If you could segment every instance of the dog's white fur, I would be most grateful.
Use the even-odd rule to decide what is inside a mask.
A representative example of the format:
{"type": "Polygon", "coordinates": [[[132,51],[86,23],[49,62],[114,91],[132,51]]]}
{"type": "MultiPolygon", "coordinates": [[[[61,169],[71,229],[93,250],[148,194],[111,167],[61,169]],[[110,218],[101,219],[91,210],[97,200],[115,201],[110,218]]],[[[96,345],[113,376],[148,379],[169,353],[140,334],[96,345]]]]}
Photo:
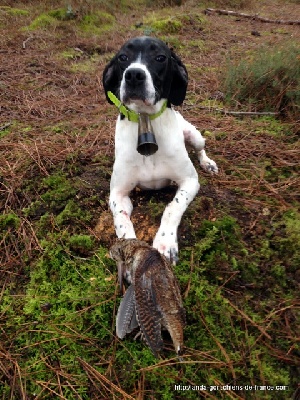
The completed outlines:
{"type": "MultiPolygon", "coordinates": [[[[158,151],[153,155],[148,157],[140,155],[137,151],[138,124],[127,119],[119,116],[116,124],[115,141],[115,161],[111,179],[109,204],[113,215],[116,232],[118,237],[135,238],[136,234],[130,218],[133,206],[129,197],[130,192],[137,186],[146,189],[159,189],[169,184],[173,181],[178,185],[178,189],[173,200],[166,207],[162,217],[160,226],[153,241],[153,246],[173,261],[176,261],[178,251],[177,230],[184,212],[199,190],[198,175],[188,155],[185,145],[185,141],[189,142],[196,149],[201,167],[208,172],[217,173],[218,169],[216,163],[207,156],[204,149],[205,141],[200,132],[191,124],[184,119],[180,113],[171,108],[167,108],[159,117],[151,121],[158,146],[158,151]]],[[[164,99],[155,102],[155,89],[151,74],[145,65],[140,62],[138,56],[135,62],[130,64],[124,72],[120,87],[120,100],[122,101],[126,93],[125,73],[132,68],[139,68],[146,73],[145,89],[147,93],[146,100],[131,100],[125,105],[130,109],[139,112],[150,114],[160,111],[164,99]]]]}

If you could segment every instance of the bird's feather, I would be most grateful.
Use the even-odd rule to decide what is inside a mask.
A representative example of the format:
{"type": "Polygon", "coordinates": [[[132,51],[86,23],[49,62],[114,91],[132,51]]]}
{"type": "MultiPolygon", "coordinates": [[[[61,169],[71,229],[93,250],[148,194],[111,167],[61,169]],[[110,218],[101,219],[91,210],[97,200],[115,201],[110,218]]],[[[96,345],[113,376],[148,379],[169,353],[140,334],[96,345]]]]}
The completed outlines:
{"type": "Polygon", "coordinates": [[[136,315],[135,297],[135,293],[133,285],[130,285],[127,290],[121,302],[117,313],[116,322],[116,330],[117,336],[122,340],[128,332],[129,333],[138,326],[136,315]]]}

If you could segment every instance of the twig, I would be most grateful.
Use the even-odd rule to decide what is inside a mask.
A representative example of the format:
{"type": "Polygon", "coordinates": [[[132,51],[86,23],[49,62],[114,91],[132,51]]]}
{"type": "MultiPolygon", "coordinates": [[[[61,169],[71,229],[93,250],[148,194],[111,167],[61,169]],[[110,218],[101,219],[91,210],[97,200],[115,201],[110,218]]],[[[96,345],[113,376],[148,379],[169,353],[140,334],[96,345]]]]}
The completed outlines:
{"type": "Polygon", "coordinates": [[[300,20],[280,20],[276,19],[276,20],[261,17],[257,14],[253,15],[232,11],[218,9],[208,8],[205,10],[205,14],[209,14],[216,13],[220,15],[225,15],[241,17],[259,21],[261,22],[270,23],[280,24],[295,25],[300,25],[300,20]]]}
{"type": "Polygon", "coordinates": [[[219,112],[226,115],[243,116],[259,116],[268,115],[272,116],[279,115],[279,113],[277,112],[256,112],[236,111],[232,111],[224,109],[220,109],[216,108],[215,111],[219,112]]]}
{"type": "Polygon", "coordinates": [[[0,127],[0,131],[2,131],[9,127],[11,124],[10,122],[5,124],[1,126],[0,127]]]}
{"type": "Polygon", "coordinates": [[[225,348],[215,336],[210,329],[207,323],[206,322],[205,316],[203,314],[201,309],[200,313],[202,322],[209,333],[219,348],[225,359],[227,363],[227,365],[231,372],[234,381],[236,381],[236,376],[235,371],[233,367],[233,363],[230,358],[228,354],[225,349],[225,348]]]}
{"type": "Polygon", "coordinates": [[[36,381],[37,384],[41,386],[45,389],[59,398],[63,400],[67,400],[66,397],[63,396],[58,393],[54,390],[49,387],[49,382],[46,383],[42,381],[36,381]]]}
{"type": "Polygon", "coordinates": [[[192,278],[192,274],[194,270],[194,253],[192,250],[190,260],[190,267],[189,278],[188,283],[183,295],[183,298],[186,299],[190,290],[192,278]]]}
{"type": "Polygon", "coordinates": [[[271,336],[259,325],[253,321],[250,317],[237,307],[231,302],[227,298],[229,305],[233,308],[239,313],[254,326],[264,335],[267,339],[272,340],[271,336]]]}
{"type": "Polygon", "coordinates": [[[27,42],[28,42],[33,39],[33,36],[29,36],[26,40],[24,40],[22,44],[22,48],[25,49],[26,47],[27,42]]]}
{"type": "Polygon", "coordinates": [[[225,115],[242,116],[276,116],[280,114],[279,112],[258,112],[252,111],[254,112],[240,111],[233,111],[222,108],[216,108],[204,106],[194,106],[194,105],[190,107],[185,107],[189,109],[197,107],[196,108],[210,112],[217,112],[225,115]]]}
{"type": "Polygon", "coordinates": [[[88,375],[92,377],[113,394],[112,389],[114,390],[123,396],[123,400],[124,399],[134,400],[134,398],[112,382],[89,364],[79,357],[77,357],[77,359],[83,367],[88,374],[88,375]]]}

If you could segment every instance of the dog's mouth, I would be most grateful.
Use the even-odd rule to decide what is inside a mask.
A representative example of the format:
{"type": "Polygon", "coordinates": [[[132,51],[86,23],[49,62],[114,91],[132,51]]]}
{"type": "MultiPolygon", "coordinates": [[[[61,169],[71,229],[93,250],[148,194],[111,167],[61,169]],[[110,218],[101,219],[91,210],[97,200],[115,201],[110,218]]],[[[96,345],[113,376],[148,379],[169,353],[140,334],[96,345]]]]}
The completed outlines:
{"type": "Polygon", "coordinates": [[[121,93],[121,101],[122,101],[124,105],[128,106],[130,108],[131,105],[137,108],[142,107],[141,112],[144,112],[144,106],[149,107],[154,106],[154,105],[156,101],[155,95],[152,95],[154,94],[148,92],[145,88],[141,89],[126,88],[128,89],[125,92],[121,93]]]}
{"type": "Polygon", "coordinates": [[[139,114],[141,113],[146,114],[151,114],[155,113],[155,102],[148,98],[142,98],[134,96],[130,96],[125,100],[123,100],[123,104],[129,109],[139,114]]]}
{"type": "Polygon", "coordinates": [[[133,104],[137,106],[154,106],[153,101],[147,98],[142,98],[138,96],[128,96],[123,102],[125,103],[123,104],[130,106],[130,104],[133,104]]]}

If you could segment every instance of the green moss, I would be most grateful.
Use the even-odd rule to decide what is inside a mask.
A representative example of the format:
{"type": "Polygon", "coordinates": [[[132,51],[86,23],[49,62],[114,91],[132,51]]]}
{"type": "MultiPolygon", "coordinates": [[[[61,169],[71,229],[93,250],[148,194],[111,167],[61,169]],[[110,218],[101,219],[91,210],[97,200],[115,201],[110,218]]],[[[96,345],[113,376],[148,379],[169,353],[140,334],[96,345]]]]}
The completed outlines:
{"type": "Polygon", "coordinates": [[[49,11],[48,14],[50,16],[58,20],[64,21],[68,20],[73,19],[77,16],[76,15],[73,11],[71,6],[66,7],[68,8],[61,8],[49,11]]]}
{"type": "Polygon", "coordinates": [[[183,26],[182,22],[174,17],[169,17],[165,19],[156,20],[152,21],[151,25],[153,29],[157,32],[164,34],[168,33],[169,34],[176,33],[180,32],[183,26]]]}
{"type": "Polygon", "coordinates": [[[79,73],[77,72],[86,73],[91,73],[97,70],[101,56],[97,54],[96,54],[85,60],[80,60],[80,59],[73,62],[68,66],[70,70],[74,73],[79,73]]]}
{"type": "Polygon", "coordinates": [[[278,136],[285,135],[287,127],[283,125],[279,120],[272,116],[265,116],[263,117],[259,117],[257,120],[257,125],[255,129],[256,134],[257,133],[267,133],[273,136],[278,136]]]}
{"type": "Polygon", "coordinates": [[[70,247],[73,251],[77,251],[81,253],[84,253],[93,249],[94,245],[94,241],[92,237],[89,235],[75,235],[71,236],[69,241],[70,245],[70,247]]]}
{"type": "Polygon", "coordinates": [[[50,11],[46,13],[41,14],[33,20],[29,26],[28,27],[29,30],[46,29],[53,28],[57,27],[62,21],[66,21],[75,18],[75,15],[70,7],[66,8],[55,9],[50,11]]]}
{"type": "Polygon", "coordinates": [[[195,39],[193,40],[189,40],[187,44],[187,45],[191,47],[191,51],[194,51],[195,49],[195,48],[202,51],[205,47],[205,41],[201,39],[195,39]]]}
{"type": "Polygon", "coordinates": [[[73,60],[78,58],[79,56],[80,58],[80,53],[74,49],[73,48],[69,48],[60,53],[60,57],[69,61],[69,60],[73,60]]]}
{"type": "Polygon", "coordinates": [[[16,229],[20,224],[20,219],[16,214],[12,213],[8,213],[6,214],[0,215],[0,232],[2,231],[5,233],[9,228],[13,228],[16,229]]]}
{"type": "MultiPolygon", "coordinates": [[[[41,243],[43,247],[43,255],[31,271],[23,306],[24,317],[18,322],[22,324],[25,320],[32,325],[33,329],[29,336],[20,333],[16,339],[15,345],[21,353],[24,346],[29,348],[25,356],[19,362],[20,370],[30,373],[31,379],[27,383],[27,391],[39,393],[43,388],[36,382],[45,379],[55,382],[55,375],[51,370],[51,364],[59,359],[60,369],[74,377],[70,380],[81,384],[82,388],[78,387],[75,392],[88,398],[87,389],[88,391],[87,377],[76,358],[90,359],[94,357],[97,352],[98,343],[105,348],[112,337],[110,331],[112,320],[114,302],[112,298],[114,291],[114,280],[110,280],[111,274],[107,269],[99,268],[99,262],[108,266],[110,262],[105,256],[106,250],[100,248],[95,257],[85,261],[69,258],[72,245],[80,243],[90,244],[86,237],[71,237],[59,234],[50,236],[41,243]],[[103,301],[99,304],[99,293],[103,301]]],[[[71,389],[67,386],[63,391],[65,398],[72,399],[76,397],[71,389]]],[[[104,351],[100,357],[106,355],[104,351]]]]}
{"type": "Polygon", "coordinates": [[[32,23],[28,26],[28,30],[47,29],[51,28],[56,27],[58,23],[57,19],[53,17],[48,14],[41,14],[31,22],[32,23]]]}
{"type": "Polygon", "coordinates": [[[90,212],[86,210],[81,209],[78,204],[71,199],[66,204],[63,210],[59,213],[55,219],[56,223],[61,227],[70,223],[78,221],[87,222],[91,219],[90,212]]]}
{"type": "Polygon", "coordinates": [[[185,27],[192,25],[194,29],[202,29],[206,23],[206,19],[203,17],[193,13],[184,14],[174,13],[174,9],[165,9],[158,13],[153,13],[149,16],[144,19],[144,24],[143,29],[146,29],[150,32],[144,34],[150,34],[153,32],[159,33],[161,35],[171,35],[178,34],[185,27]]]}
{"type": "Polygon", "coordinates": [[[109,30],[113,27],[115,21],[115,17],[108,13],[98,11],[93,14],[89,14],[84,16],[81,23],[80,24],[81,29],[85,32],[89,33],[90,34],[95,34],[97,35],[109,30]]]}
{"type": "Polygon", "coordinates": [[[299,268],[300,262],[300,213],[297,211],[292,209],[283,215],[283,219],[275,223],[274,224],[274,230],[272,234],[271,239],[273,247],[278,251],[278,254],[289,270],[295,272],[299,268]],[[282,230],[286,233],[282,236],[282,230]]]}
{"type": "Polygon", "coordinates": [[[30,12],[28,10],[22,9],[6,6],[0,6],[0,11],[4,11],[7,14],[11,16],[26,16],[30,15],[30,12]]]}
{"type": "MultiPolygon", "coordinates": [[[[8,135],[11,131],[12,126],[11,126],[12,124],[10,123],[5,124],[1,129],[0,132],[0,139],[8,135]]],[[[3,88],[5,87],[1,88],[1,82],[0,85],[0,89],[5,89],[3,88]]]]}
{"type": "Polygon", "coordinates": [[[65,207],[65,205],[68,199],[73,198],[75,194],[75,190],[72,185],[71,181],[69,180],[63,175],[59,173],[56,173],[44,179],[43,180],[42,184],[46,191],[41,195],[41,199],[46,203],[48,208],[52,210],[59,210],[65,207]]]}

